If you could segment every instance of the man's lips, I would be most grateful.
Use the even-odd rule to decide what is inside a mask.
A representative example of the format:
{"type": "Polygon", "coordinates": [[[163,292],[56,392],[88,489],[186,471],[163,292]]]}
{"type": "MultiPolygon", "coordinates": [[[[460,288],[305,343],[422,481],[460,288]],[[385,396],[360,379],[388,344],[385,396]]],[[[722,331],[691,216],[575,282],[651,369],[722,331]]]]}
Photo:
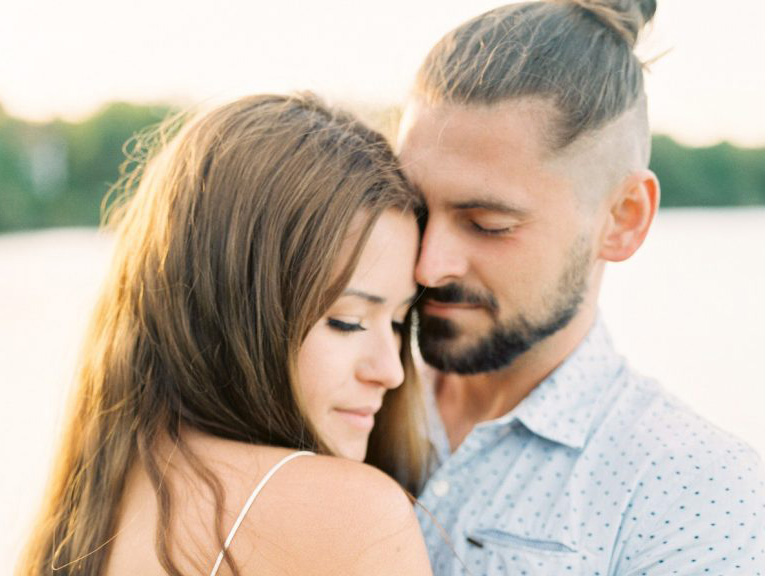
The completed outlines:
{"type": "Polygon", "coordinates": [[[456,311],[467,310],[476,310],[483,307],[479,305],[465,302],[444,302],[431,299],[427,299],[422,302],[420,307],[424,312],[434,314],[448,313],[456,311]]]}

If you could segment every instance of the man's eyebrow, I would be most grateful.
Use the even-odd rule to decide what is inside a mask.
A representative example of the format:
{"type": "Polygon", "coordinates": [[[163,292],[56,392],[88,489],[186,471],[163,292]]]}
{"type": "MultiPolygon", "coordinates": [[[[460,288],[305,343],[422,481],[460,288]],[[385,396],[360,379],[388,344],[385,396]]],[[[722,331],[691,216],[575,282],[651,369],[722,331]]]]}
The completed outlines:
{"type": "Polygon", "coordinates": [[[518,206],[513,206],[498,200],[490,199],[476,199],[467,201],[450,203],[450,208],[457,210],[482,210],[517,216],[524,216],[528,214],[528,211],[518,206]]]}
{"type": "MultiPolygon", "coordinates": [[[[376,305],[384,304],[387,300],[380,296],[368,293],[364,291],[351,288],[347,288],[342,294],[342,296],[350,296],[357,297],[376,305]]],[[[401,304],[410,306],[414,304],[419,294],[415,293],[414,294],[405,299],[401,304]]]]}

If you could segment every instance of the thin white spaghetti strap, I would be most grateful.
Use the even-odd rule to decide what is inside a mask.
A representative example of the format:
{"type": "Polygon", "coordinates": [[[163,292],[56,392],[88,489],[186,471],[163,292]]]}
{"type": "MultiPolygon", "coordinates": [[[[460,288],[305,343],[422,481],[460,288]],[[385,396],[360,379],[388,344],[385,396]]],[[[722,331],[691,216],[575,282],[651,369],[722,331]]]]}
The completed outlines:
{"type": "Polygon", "coordinates": [[[272,467],[256,486],[245,504],[234,524],[224,544],[211,571],[210,576],[216,575],[223,560],[225,552],[229,547],[237,531],[256,498],[260,492],[273,475],[284,465],[295,458],[308,455],[314,455],[314,452],[299,451],[288,455],[282,459],[272,467]]]}

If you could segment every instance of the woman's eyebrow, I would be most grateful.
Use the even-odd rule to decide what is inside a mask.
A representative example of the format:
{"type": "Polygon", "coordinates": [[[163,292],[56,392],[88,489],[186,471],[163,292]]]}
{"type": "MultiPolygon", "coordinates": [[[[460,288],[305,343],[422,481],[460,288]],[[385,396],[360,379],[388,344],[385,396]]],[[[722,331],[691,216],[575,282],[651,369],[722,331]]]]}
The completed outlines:
{"type": "MultiPolygon", "coordinates": [[[[380,305],[386,303],[386,298],[353,288],[347,288],[342,294],[342,296],[351,296],[360,298],[373,304],[380,305]]],[[[414,304],[418,296],[418,293],[414,293],[402,302],[401,306],[407,305],[410,306],[414,304]]]]}
{"type": "Polygon", "coordinates": [[[349,288],[343,292],[342,296],[352,296],[360,298],[374,304],[382,304],[386,302],[386,299],[380,296],[372,294],[360,290],[349,288]]]}

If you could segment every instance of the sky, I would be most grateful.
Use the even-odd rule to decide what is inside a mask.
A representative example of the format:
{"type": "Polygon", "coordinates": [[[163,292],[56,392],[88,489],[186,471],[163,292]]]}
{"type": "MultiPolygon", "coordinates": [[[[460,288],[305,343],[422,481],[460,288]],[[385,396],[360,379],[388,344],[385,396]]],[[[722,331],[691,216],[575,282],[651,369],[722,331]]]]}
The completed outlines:
{"type": "MultiPolygon", "coordinates": [[[[381,106],[402,103],[421,60],[440,36],[463,21],[501,3],[484,0],[296,0],[281,2],[253,0],[134,0],[130,3],[111,0],[8,0],[0,14],[0,104],[11,115],[42,121],[57,117],[78,121],[108,101],[125,100],[143,103],[172,102],[186,105],[232,99],[246,93],[310,89],[333,101],[381,106]]],[[[726,139],[744,146],[763,146],[765,129],[765,0],[659,0],[656,18],[638,51],[643,60],[667,53],[651,67],[646,79],[652,129],[692,145],[709,145],[726,139]]]]}

